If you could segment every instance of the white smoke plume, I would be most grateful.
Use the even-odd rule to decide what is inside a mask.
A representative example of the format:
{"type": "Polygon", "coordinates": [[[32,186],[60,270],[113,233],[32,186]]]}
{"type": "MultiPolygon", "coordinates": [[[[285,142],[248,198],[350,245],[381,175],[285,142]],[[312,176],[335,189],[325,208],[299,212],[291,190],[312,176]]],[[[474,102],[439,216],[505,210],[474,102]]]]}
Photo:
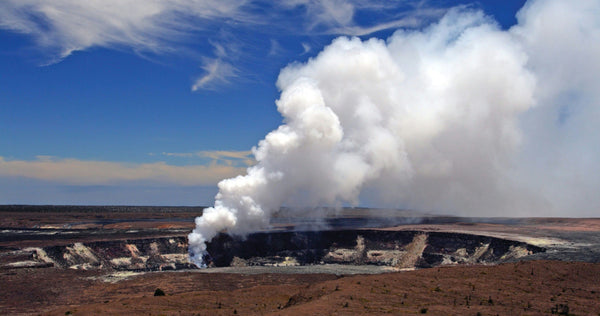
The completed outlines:
{"type": "Polygon", "coordinates": [[[600,177],[598,163],[600,157],[600,66],[600,1],[529,1],[518,14],[518,24],[507,30],[500,29],[493,19],[480,12],[463,8],[452,10],[437,23],[423,30],[399,30],[386,40],[338,37],[315,58],[305,63],[292,64],[281,71],[277,84],[282,94],[276,105],[285,123],[270,133],[253,149],[257,164],[247,170],[249,174],[220,182],[214,207],[205,209],[189,239],[192,260],[201,266],[206,243],[222,230],[234,235],[243,235],[268,226],[271,215],[283,205],[303,208],[357,204],[365,191],[378,193],[375,200],[382,204],[441,213],[482,216],[592,216],[598,214],[600,177]]]}

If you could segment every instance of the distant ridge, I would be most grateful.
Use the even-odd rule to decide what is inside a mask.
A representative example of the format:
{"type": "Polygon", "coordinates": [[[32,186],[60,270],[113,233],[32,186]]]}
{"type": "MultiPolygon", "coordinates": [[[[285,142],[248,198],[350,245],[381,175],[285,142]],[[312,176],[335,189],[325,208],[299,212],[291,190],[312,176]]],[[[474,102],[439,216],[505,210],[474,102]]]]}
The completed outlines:
{"type": "Polygon", "coordinates": [[[142,206],[120,205],[107,205],[103,206],[99,205],[24,205],[17,204],[13,205],[0,205],[0,212],[79,212],[137,212],[158,211],[170,213],[170,212],[195,211],[201,212],[205,207],[203,206],[142,206]]]}

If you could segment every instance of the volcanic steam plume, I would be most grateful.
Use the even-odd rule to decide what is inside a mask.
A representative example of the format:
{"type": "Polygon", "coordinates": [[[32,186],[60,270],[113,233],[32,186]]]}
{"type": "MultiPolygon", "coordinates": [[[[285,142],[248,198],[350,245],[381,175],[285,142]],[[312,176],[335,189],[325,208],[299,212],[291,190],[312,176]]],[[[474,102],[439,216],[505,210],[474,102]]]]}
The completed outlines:
{"type": "Polygon", "coordinates": [[[386,39],[337,38],[317,56],[305,63],[292,64],[281,71],[277,84],[282,93],[276,105],[285,123],[267,135],[253,150],[257,164],[249,168],[247,175],[221,181],[215,203],[196,219],[197,226],[189,236],[190,252],[195,263],[201,265],[206,243],[222,230],[234,235],[243,235],[268,226],[271,215],[283,205],[299,209],[323,206],[357,205],[360,200],[375,206],[391,206],[453,214],[485,216],[548,216],[564,214],[582,216],[597,215],[600,199],[596,189],[600,186],[600,134],[597,130],[600,117],[600,1],[529,1],[517,14],[518,24],[503,31],[493,19],[479,11],[462,8],[450,10],[440,21],[422,30],[399,30],[386,39]]]}

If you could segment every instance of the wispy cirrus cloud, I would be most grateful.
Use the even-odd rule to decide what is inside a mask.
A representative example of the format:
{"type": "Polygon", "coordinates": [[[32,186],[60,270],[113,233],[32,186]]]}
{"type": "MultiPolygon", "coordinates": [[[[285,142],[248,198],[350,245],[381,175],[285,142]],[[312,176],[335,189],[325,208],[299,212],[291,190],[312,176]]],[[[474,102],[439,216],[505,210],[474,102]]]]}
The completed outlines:
{"type": "Polygon", "coordinates": [[[280,55],[283,50],[284,50],[280,43],[276,40],[275,39],[271,39],[270,42],[270,47],[269,51],[267,55],[270,56],[275,56],[280,55]]]}
{"type": "Polygon", "coordinates": [[[211,90],[215,89],[221,85],[229,83],[231,79],[237,77],[237,69],[230,63],[221,58],[204,58],[203,65],[200,67],[204,70],[204,74],[197,78],[191,88],[192,91],[196,91],[202,89],[211,90]]]}
{"type": "Polygon", "coordinates": [[[222,85],[229,83],[231,79],[238,77],[239,71],[230,61],[235,59],[239,54],[238,44],[228,36],[221,35],[221,39],[220,42],[214,41],[210,41],[210,43],[213,47],[214,58],[203,57],[201,67],[205,73],[197,78],[191,88],[192,91],[196,91],[202,89],[213,90],[222,85]]]}
{"type": "MultiPolygon", "coordinates": [[[[161,161],[150,163],[130,163],[106,161],[98,161],[67,158],[59,158],[47,156],[39,156],[34,160],[7,160],[0,156],[0,177],[18,177],[56,182],[57,183],[73,185],[112,185],[133,182],[141,182],[184,186],[199,185],[214,185],[224,178],[234,177],[245,172],[247,168],[231,163],[227,163],[227,158],[217,159],[208,164],[189,165],[181,166],[171,165],[161,161]]],[[[227,153],[221,155],[217,152],[215,157],[227,157],[227,153]]]]}
{"type": "Polygon", "coordinates": [[[192,31],[208,26],[213,21],[226,19],[243,21],[245,16],[240,9],[246,1],[240,0],[208,1],[146,0],[110,0],[94,1],[60,0],[47,1],[39,0],[5,0],[0,3],[0,27],[32,36],[40,47],[49,51],[57,61],[68,56],[73,52],[96,46],[112,48],[127,47],[137,51],[165,52],[173,48],[165,43],[180,41],[192,31]]]}
{"type": "Polygon", "coordinates": [[[217,1],[195,0],[100,0],[85,1],[75,0],[0,0],[0,28],[10,30],[30,36],[46,57],[48,64],[58,62],[75,52],[97,47],[130,51],[140,54],[180,54],[185,51],[194,60],[200,59],[203,74],[193,80],[191,90],[212,89],[231,82],[245,72],[242,65],[250,51],[258,48],[238,47],[232,50],[230,44],[272,47],[264,56],[273,56],[273,48],[282,50],[273,39],[285,36],[364,35],[385,29],[420,26],[423,22],[440,17],[446,10],[432,7],[428,1],[405,1],[401,2],[353,0],[290,0],[274,2],[259,0],[225,0],[217,1]],[[269,43],[262,43],[246,38],[248,34],[259,34],[268,38],[269,43]],[[210,43],[215,49],[206,51],[193,48],[199,42],[210,43]],[[368,21],[356,18],[364,14],[372,16],[368,21]],[[234,35],[223,37],[223,32],[234,35]]]}
{"type": "Polygon", "coordinates": [[[364,0],[288,0],[279,2],[280,7],[287,9],[296,9],[301,11],[300,20],[303,26],[301,31],[322,34],[340,35],[361,36],[388,29],[394,29],[404,27],[412,28],[421,26],[444,15],[448,8],[433,5],[428,1],[390,1],[374,0],[370,1],[364,0]],[[357,17],[367,15],[371,15],[371,19],[358,19],[357,17]]]}

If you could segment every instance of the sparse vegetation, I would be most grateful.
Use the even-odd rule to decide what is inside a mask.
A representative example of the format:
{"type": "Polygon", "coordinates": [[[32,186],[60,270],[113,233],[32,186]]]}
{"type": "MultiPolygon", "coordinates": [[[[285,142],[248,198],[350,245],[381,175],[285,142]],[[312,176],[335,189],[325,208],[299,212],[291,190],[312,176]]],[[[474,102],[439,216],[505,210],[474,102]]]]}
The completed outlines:
{"type": "Polygon", "coordinates": [[[569,306],[566,304],[556,304],[555,306],[551,308],[551,312],[552,314],[563,315],[569,315],[569,310],[570,312],[569,306]]]}

